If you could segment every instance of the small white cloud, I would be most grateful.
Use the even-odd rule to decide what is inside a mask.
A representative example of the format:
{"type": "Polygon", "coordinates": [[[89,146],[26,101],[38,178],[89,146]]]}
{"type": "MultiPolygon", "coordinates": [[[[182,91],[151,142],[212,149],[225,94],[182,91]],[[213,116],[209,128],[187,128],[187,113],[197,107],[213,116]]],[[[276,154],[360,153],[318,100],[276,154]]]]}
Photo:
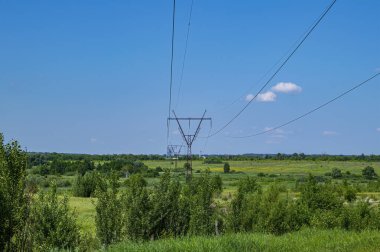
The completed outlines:
{"type": "MultiPolygon", "coordinates": [[[[276,99],[277,95],[271,91],[266,91],[268,92],[262,93],[257,95],[256,100],[259,102],[274,102],[276,99]]],[[[245,99],[248,103],[256,97],[252,94],[248,94],[245,99]]]]}
{"type": "Polygon", "coordinates": [[[375,130],[378,132],[380,132],[380,127],[375,130]]]}
{"type": "Polygon", "coordinates": [[[91,137],[90,140],[91,143],[96,143],[97,141],[97,139],[93,137],[91,137]]]}
{"type": "Polygon", "coordinates": [[[250,101],[254,98],[254,95],[252,94],[248,94],[245,99],[245,100],[249,102],[250,101]]]}
{"type": "Polygon", "coordinates": [[[276,85],[272,87],[272,90],[276,92],[283,93],[298,93],[302,91],[302,88],[299,86],[293,83],[289,82],[281,82],[276,85]]]}
{"type": "Polygon", "coordinates": [[[325,136],[334,136],[338,134],[337,132],[333,131],[326,130],[322,132],[322,135],[325,136]]]}
{"type": "Polygon", "coordinates": [[[274,102],[276,99],[277,95],[274,93],[270,91],[267,91],[267,92],[259,94],[256,99],[258,100],[256,101],[263,102],[274,102]]]}

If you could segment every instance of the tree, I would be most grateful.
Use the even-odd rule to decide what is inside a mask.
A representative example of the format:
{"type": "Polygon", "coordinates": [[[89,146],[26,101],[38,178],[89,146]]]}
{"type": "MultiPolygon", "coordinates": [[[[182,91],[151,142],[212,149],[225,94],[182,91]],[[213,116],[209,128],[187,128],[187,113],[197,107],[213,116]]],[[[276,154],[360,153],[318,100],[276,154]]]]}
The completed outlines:
{"type": "Polygon", "coordinates": [[[374,168],[370,166],[365,167],[362,171],[362,174],[365,178],[371,180],[369,179],[373,179],[378,176],[377,175],[375,172],[374,168]]]}
{"type": "Polygon", "coordinates": [[[95,172],[87,172],[83,175],[82,176],[79,172],[77,176],[76,182],[73,188],[73,195],[77,197],[90,197],[94,194],[96,189],[100,182],[100,180],[99,175],[95,172]]]}
{"type": "Polygon", "coordinates": [[[229,173],[230,171],[230,166],[228,162],[227,161],[224,165],[224,173],[229,173]]]}
{"type": "Polygon", "coordinates": [[[120,197],[118,195],[118,190],[119,186],[118,181],[118,177],[116,173],[112,173],[108,181],[103,181],[104,186],[98,188],[96,193],[98,200],[95,207],[96,211],[95,221],[96,227],[96,232],[99,239],[103,245],[107,246],[113,243],[121,240],[122,234],[122,206],[120,197]]]}
{"type": "Polygon", "coordinates": [[[3,143],[3,136],[0,132],[0,251],[14,250],[18,250],[17,248],[20,244],[19,236],[20,236],[23,229],[29,204],[28,203],[28,199],[24,192],[26,184],[26,175],[27,159],[26,154],[22,151],[20,146],[17,141],[14,141],[5,145],[3,143]]]}
{"type": "Polygon", "coordinates": [[[160,180],[159,184],[155,186],[152,194],[151,207],[150,234],[151,238],[162,238],[166,236],[177,236],[183,234],[183,229],[186,225],[182,225],[183,221],[183,216],[181,216],[182,210],[179,203],[181,196],[181,184],[177,181],[173,181],[168,171],[166,171],[160,180]]]}
{"type": "Polygon", "coordinates": [[[150,211],[151,207],[151,202],[146,187],[147,183],[141,175],[142,174],[136,174],[129,177],[126,184],[127,188],[126,193],[123,195],[122,200],[124,215],[123,219],[124,225],[125,233],[128,238],[132,240],[145,240],[150,238],[150,230],[151,224],[149,220],[150,211]]]}

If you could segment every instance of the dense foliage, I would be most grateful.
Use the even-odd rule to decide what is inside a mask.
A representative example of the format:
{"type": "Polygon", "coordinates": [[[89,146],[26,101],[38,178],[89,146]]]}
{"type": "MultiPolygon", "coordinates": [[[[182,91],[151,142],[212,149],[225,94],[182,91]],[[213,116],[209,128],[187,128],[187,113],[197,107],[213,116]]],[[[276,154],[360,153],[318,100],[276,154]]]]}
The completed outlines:
{"type": "Polygon", "coordinates": [[[73,212],[69,210],[68,201],[68,197],[66,196],[61,200],[59,200],[57,194],[56,187],[54,184],[48,193],[40,192],[31,209],[31,223],[32,239],[35,243],[35,247],[39,250],[45,251],[51,249],[57,248],[74,249],[79,245],[80,239],[79,228],[76,223],[75,216],[73,212]]]}
{"type": "Polygon", "coordinates": [[[22,238],[25,225],[26,216],[28,211],[28,197],[24,192],[25,188],[26,168],[26,156],[16,141],[4,145],[3,140],[3,135],[0,133],[0,252],[5,250],[14,251],[19,249],[22,245],[20,241],[22,238]]]}
{"type": "Polygon", "coordinates": [[[113,242],[123,239],[140,240],[145,240],[179,236],[190,234],[202,234],[209,235],[214,233],[214,221],[216,217],[216,207],[213,203],[213,195],[221,191],[221,182],[220,177],[213,177],[208,173],[203,174],[201,177],[192,179],[189,183],[182,185],[173,179],[168,171],[161,178],[159,184],[149,191],[146,182],[143,177],[139,174],[131,176],[126,182],[127,190],[119,196],[118,189],[119,186],[115,175],[110,177],[106,182],[108,188],[98,192],[98,202],[96,206],[97,215],[96,220],[97,233],[103,244],[108,245],[113,242]]]}
{"type": "Polygon", "coordinates": [[[68,210],[67,198],[61,201],[58,200],[55,186],[52,187],[52,191],[47,194],[41,191],[37,197],[32,196],[33,190],[26,190],[26,174],[27,160],[26,155],[21,149],[16,141],[4,145],[3,141],[3,137],[0,133],[0,251],[43,251],[55,248],[75,248],[78,244],[80,239],[79,234],[79,230],[77,226],[72,212],[68,210]]]}

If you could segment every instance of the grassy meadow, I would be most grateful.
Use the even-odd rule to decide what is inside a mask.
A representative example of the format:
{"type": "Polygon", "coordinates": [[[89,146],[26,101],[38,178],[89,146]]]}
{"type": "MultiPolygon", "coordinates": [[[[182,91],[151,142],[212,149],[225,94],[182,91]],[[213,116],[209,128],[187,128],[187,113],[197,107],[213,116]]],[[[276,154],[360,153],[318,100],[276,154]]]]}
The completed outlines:
{"type": "MultiPolygon", "coordinates": [[[[361,176],[362,169],[367,166],[372,166],[375,170],[377,174],[380,174],[380,162],[339,161],[300,161],[278,160],[240,161],[229,161],[232,173],[227,174],[223,173],[223,164],[205,164],[200,159],[193,162],[193,176],[199,176],[198,171],[204,171],[208,170],[213,174],[219,174],[223,182],[223,192],[220,199],[228,197],[230,194],[234,194],[237,188],[237,181],[244,176],[253,176],[264,188],[274,183],[281,185],[284,189],[284,193],[292,194],[296,197],[298,193],[296,186],[296,181],[311,174],[318,176],[323,176],[334,168],[340,169],[344,175],[348,171],[351,177],[347,180],[356,186],[365,185],[366,181],[361,176]]],[[[83,198],[71,196],[70,187],[62,189],[60,193],[69,195],[69,206],[76,212],[78,219],[78,223],[82,231],[95,235],[95,198],[83,198]]],[[[174,172],[174,161],[166,160],[143,161],[151,170],[157,167],[170,168],[180,181],[184,182],[184,177],[183,172],[174,172]]],[[[375,200],[380,200],[380,192],[368,192],[364,186],[357,195],[363,198],[369,197],[375,200]]],[[[159,181],[159,177],[154,178],[146,178],[150,186],[152,186],[159,181]]],[[[184,166],[185,161],[180,160],[176,166],[180,168],[184,166]]],[[[62,178],[74,181],[74,176],[62,176],[62,178]]],[[[337,181],[342,183],[343,179],[337,179],[337,181]]],[[[125,181],[125,178],[120,179],[125,181]]]]}
{"type": "Polygon", "coordinates": [[[372,252],[379,251],[380,237],[380,232],[376,231],[352,232],[340,230],[324,230],[307,229],[279,236],[259,233],[249,234],[226,234],[222,236],[204,237],[194,237],[178,239],[166,239],[142,243],[124,242],[112,246],[106,251],[125,252],[130,252],[134,251],[139,252],[153,252],[157,251],[178,252],[209,251],[226,252],[239,251],[248,251],[299,252],[304,251],[313,252],[336,251],[343,252],[347,251],[368,252],[372,252]]]}

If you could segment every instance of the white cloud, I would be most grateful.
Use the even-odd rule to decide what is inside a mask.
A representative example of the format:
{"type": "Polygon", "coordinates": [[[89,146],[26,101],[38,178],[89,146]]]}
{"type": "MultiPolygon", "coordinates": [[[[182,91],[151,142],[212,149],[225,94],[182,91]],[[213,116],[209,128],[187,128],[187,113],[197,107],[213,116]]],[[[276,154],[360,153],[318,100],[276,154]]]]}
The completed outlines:
{"type": "Polygon", "coordinates": [[[326,130],[322,132],[322,135],[327,136],[334,136],[338,134],[337,132],[328,130],[326,130]]]}
{"type": "Polygon", "coordinates": [[[272,87],[272,90],[276,92],[283,93],[298,93],[302,91],[302,88],[299,86],[293,83],[289,82],[281,82],[276,85],[272,87]]]}
{"type": "Polygon", "coordinates": [[[91,143],[96,143],[97,141],[97,139],[93,137],[91,137],[90,140],[91,143]]]}
{"type": "Polygon", "coordinates": [[[258,100],[256,101],[263,102],[274,102],[276,99],[277,95],[274,93],[270,91],[267,91],[267,92],[259,94],[256,99],[258,100]]]}
{"type": "Polygon", "coordinates": [[[248,94],[245,99],[245,100],[249,102],[250,101],[254,98],[254,95],[252,94],[248,94]]]}
{"type": "Polygon", "coordinates": [[[380,127],[375,130],[379,132],[380,132],[380,127]]]}

